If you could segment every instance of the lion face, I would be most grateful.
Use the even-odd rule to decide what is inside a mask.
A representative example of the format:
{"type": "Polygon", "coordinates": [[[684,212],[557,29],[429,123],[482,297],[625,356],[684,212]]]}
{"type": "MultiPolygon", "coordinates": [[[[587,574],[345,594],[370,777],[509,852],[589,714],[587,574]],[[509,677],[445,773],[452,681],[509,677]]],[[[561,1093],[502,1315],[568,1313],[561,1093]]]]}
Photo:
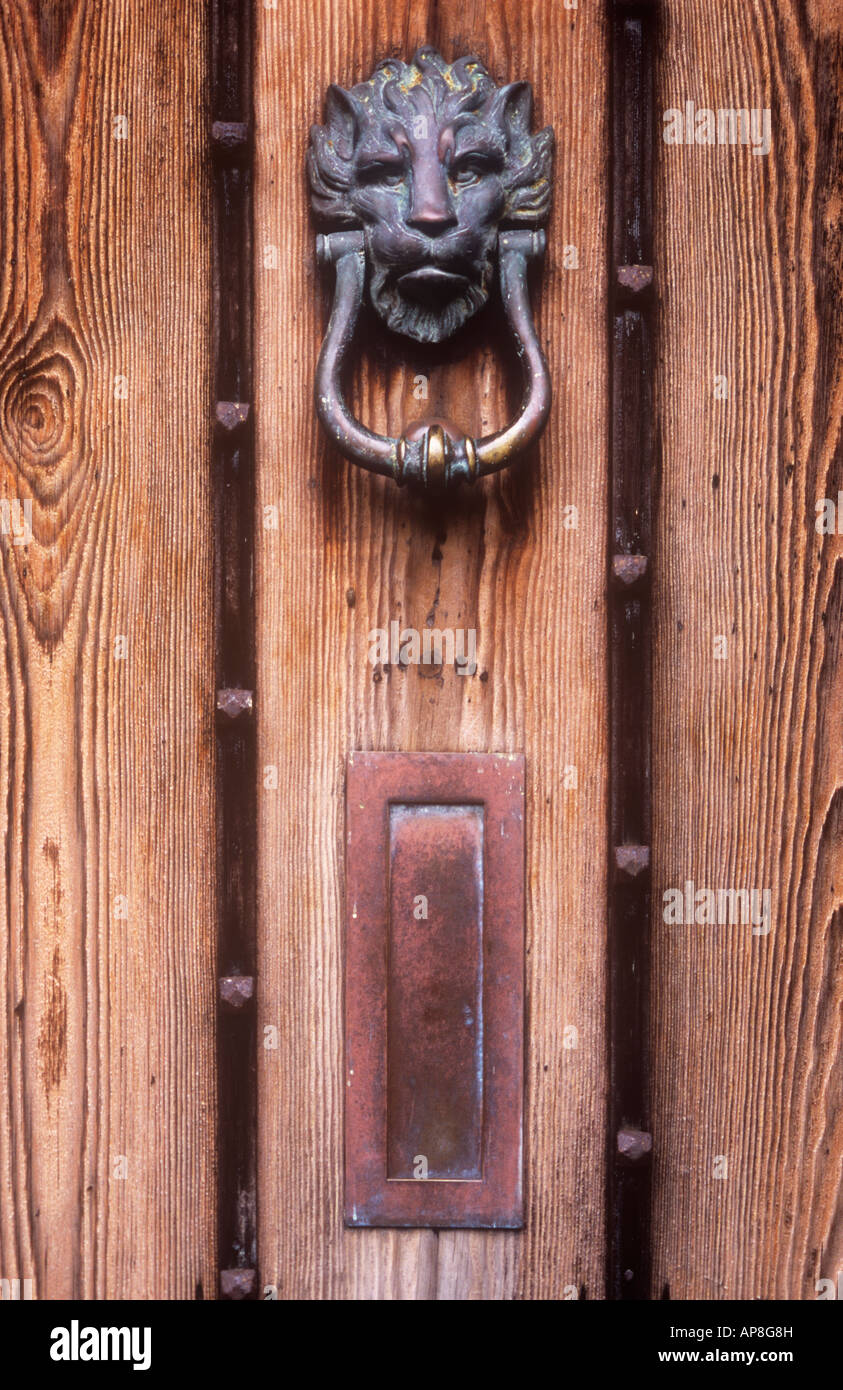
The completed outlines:
{"type": "Polygon", "coordinates": [[[475,121],[455,132],[451,124],[442,127],[430,113],[421,113],[408,130],[393,127],[385,139],[381,129],[361,147],[356,162],[357,181],[350,200],[364,227],[370,274],[370,296],[377,312],[390,328],[423,341],[435,342],[448,337],[486,302],[491,284],[498,224],[506,203],[502,180],[503,153],[475,121]]]}
{"type": "Polygon", "coordinates": [[[393,59],[379,65],[371,79],[348,92],[336,87],[329,88],[326,126],[313,128],[308,160],[315,213],[338,224],[364,228],[371,302],[389,328],[423,342],[438,342],[454,333],[489,299],[499,225],[538,225],[545,217],[549,200],[552,131],[530,135],[531,93],[526,82],[497,88],[478,59],[469,57],[450,65],[430,49],[420,51],[409,66],[393,59]]]}

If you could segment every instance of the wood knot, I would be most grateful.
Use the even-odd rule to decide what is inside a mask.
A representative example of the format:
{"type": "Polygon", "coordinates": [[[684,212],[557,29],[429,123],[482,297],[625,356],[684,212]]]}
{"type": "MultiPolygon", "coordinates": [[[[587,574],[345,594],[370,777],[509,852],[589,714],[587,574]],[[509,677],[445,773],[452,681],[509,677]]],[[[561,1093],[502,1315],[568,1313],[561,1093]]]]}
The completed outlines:
{"type": "Polygon", "coordinates": [[[66,325],[56,324],[37,344],[26,347],[24,364],[18,358],[8,362],[0,377],[0,433],[4,450],[27,480],[36,496],[46,504],[54,501],[55,480],[44,479],[44,471],[67,470],[71,460],[79,451],[79,409],[85,370],[66,325]]]}

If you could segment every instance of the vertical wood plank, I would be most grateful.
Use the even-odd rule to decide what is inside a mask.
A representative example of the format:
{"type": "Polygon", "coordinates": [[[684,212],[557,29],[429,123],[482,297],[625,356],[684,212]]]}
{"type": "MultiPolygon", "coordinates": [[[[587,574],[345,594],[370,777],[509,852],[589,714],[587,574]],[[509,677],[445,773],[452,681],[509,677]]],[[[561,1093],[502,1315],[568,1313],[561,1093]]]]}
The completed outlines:
{"type": "MultiPolygon", "coordinates": [[[[605,32],[599,6],[570,11],[550,0],[522,4],[332,0],[305,7],[281,0],[276,10],[258,10],[256,61],[255,337],[259,528],[257,586],[259,765],[265,771],[259,813],[260,1053],[259,1213],[262,1280],[292,1298],[560,1298],[581,1290],[599,1298],[603,1288],[605,1080],[605,622],[603,606],[606,438],[605,238],[606,226],[605,32]],[[480,486],[447,511],[363,474],[328,450],[316,424],[310,394],[330,290],[317,275],[303,156],[330,81],[351,87],[388,54],[408,58],[426,41],[451,58],[476,51],[498,80],[529,78],[537,99],[536,124],[556,129],[555,189],[547,267],[535,300],[556,391],[552,418],[537,458],[522,472],[480,486]],[[526,752],[528,780],[528,1054],[526,1164],[528,1222],[523,1233],[344,1230],[341,1219],[342,1120],[343,784],[345,755],[352,748],[526,752]],[[476,676],[369,663],[369,633],[395,619],[409,627],[476,628],[479,666],[476,676]],[[576,247],[579,269],[565,268],[564,247],[576,247]]],[[[392,434],[419,415],[443,413],[476,435],[500,425],[517,404],[520,387],[501,318],[491,313],[458,343],[430,351],[370,332],[362,344],[352,395],[361,419],[392,434]],[[427,401],[412,398],[418,374],[428,378],[427,401]]]]}
{"type": "Polygon", "coordinates": [[[0,824],[6,888],[0,903],[0,1277],[32,1279],[38,1297],[193,1297],[198,1285],[214,1286],[213,794],[211,568],[208,481],[208,247],[204,120],[205,7],[197,0],[166,7],[132,4],[39,6],[15,0],[0,15],[0,177],[4,190],[0,271],[0,492],[5,506],[0,544],[0,824]],[[31,529],[17,537],[5,522],[19,501],[31,529]]]}
{"type": "Polygon", "coordinates": [[[816,533],[816,502],[843,489],[839,448],[841,409],[840,8],[825,0],[704,7],[687,0],[666,0],[659,108],[771,108],[773,145],[766,156],[741,145],[660,145],[657,269],[661,296],[660,420],[664,449],[656,586],[653,1052],[655,1156],[654,1295],[675,1298],[815,1298],[817,1280],[843,1269],[841,1046],[843,1041],[841,756],[843,564],[840,536],[816,533]],[[770,931],[753,935],[752,925],[668,924],[662,920],[662,894],[689,883],[696,888],[770,890],[770,931]]]}

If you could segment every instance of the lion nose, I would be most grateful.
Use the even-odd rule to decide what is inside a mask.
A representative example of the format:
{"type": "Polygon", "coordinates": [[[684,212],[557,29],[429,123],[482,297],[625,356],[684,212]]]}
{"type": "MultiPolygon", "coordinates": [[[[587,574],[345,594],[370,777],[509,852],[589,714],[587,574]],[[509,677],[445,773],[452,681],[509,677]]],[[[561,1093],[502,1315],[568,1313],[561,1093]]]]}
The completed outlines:
{"type": "Polygon", "coordinates": [[[455,225],[457,220],[454,214],[447,210],[441,211],[430,208],[425,208],[413,212],[408,220],[410,226],[432,237],[440,236],[455,225]]]}
{"type": "Polygon", "coordinates": [[[407,224],[431,237],[439,236],[457,224],[457,220],[446,191],[441,181],[423,180],[415,185],[413,201],[407,224]]]}

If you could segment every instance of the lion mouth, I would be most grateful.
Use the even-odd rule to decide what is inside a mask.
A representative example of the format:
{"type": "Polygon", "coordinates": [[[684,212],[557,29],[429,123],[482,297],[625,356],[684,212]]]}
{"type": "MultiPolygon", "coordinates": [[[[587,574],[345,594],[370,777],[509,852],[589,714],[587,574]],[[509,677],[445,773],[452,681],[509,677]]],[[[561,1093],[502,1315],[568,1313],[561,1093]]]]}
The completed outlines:
{"type": "Polygon", "coordinates": [[[463,293],[468,289],[470,282],[466,276],[431,265],[425,265],[402,275],[397,282],[398,287],[403,296],[423,302],[434,300],[447,301],[463,293]]]}

